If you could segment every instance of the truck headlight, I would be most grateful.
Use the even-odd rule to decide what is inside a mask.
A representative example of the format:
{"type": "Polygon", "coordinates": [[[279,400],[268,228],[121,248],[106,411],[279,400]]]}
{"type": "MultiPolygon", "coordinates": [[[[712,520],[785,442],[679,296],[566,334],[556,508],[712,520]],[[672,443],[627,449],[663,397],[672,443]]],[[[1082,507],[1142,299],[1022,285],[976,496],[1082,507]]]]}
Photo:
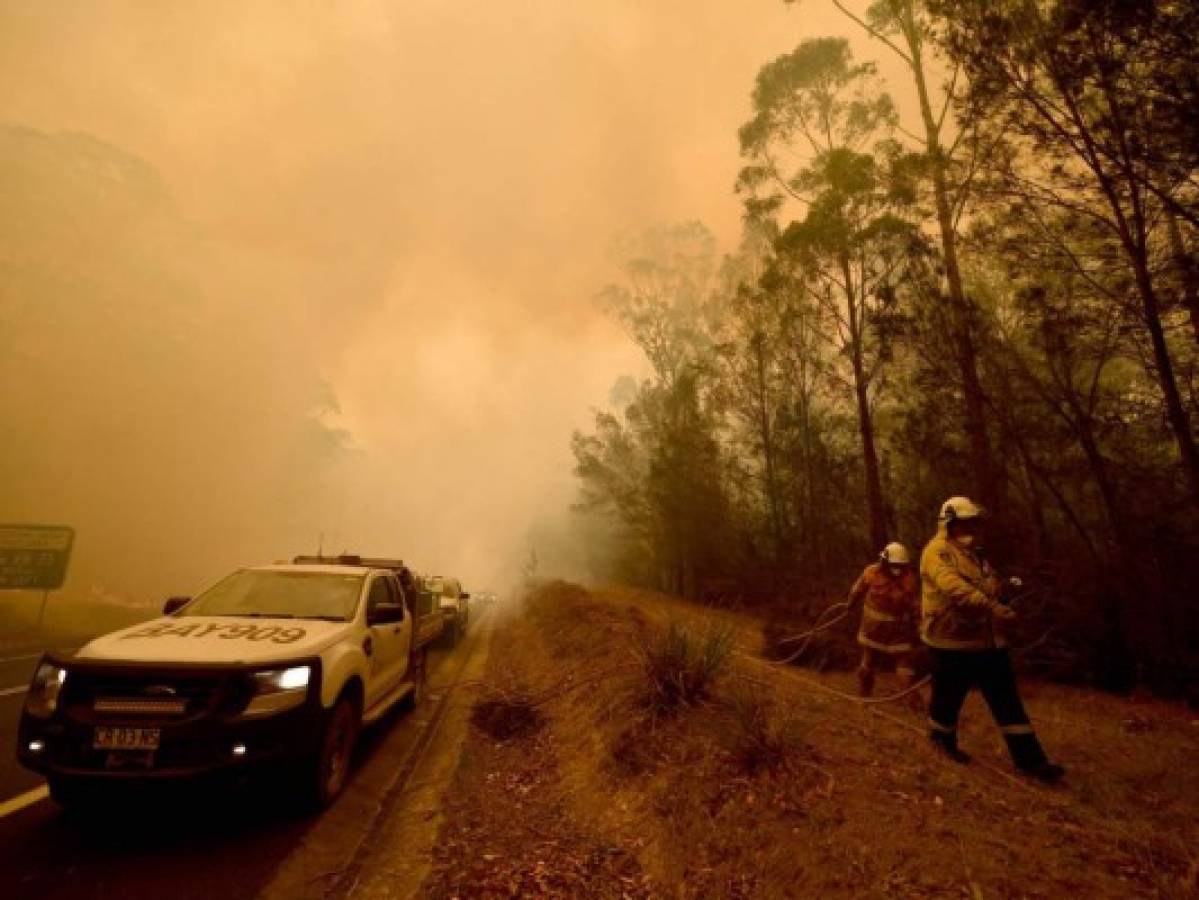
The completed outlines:
{"type": "Polygon", "coordinates": [[[281,669],[275,669],[257,672],[252,675],[253,694],[243,714],[245,716],[257,716],[273,714],[300,706],[306,701],[312,668],[309,664],[281,669]]]}
{"type": "Polygon", "coordinates": [[[25,708],[30,715],[40,718],[49,718],[57,709],[60,697],[67,678],[67,670],[53,663],[43,661],[36,671],[27,694],[25,708]]]}

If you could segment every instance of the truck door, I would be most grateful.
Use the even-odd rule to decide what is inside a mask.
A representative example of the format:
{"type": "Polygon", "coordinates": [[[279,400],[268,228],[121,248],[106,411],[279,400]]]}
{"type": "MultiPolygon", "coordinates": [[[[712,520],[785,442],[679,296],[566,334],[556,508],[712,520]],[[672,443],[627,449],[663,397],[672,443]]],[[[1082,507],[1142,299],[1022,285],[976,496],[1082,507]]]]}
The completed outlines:
{"type": "Polygon", "coordinates": [[[367,605],[367,620],[372,649],[370,658],[371,682],[367,690],[367,707],[371,707],[396,687],[406,673],[413,617],[403,608],[402,599],[392,577],[388,575],[374,575],[369,589],[367,605]],[[386,621],[377,621],[386,609],[394,610],[398,604],[402,612],[402,617],[386,621]]]}
{"type": "Polygon", "coordinates": [[[412,648],[417,639],[417,627],[420,614],[418,608],[419,598],[416,592],[410,590],[406,591],[402,582],[397,578],[392,583],[397,594],[398,602],[402,604],[405,613],[405,617],[402,623],[402,659],[400,664],[398,680],[402,681],[407,678],[412,660],[412,648]]]}

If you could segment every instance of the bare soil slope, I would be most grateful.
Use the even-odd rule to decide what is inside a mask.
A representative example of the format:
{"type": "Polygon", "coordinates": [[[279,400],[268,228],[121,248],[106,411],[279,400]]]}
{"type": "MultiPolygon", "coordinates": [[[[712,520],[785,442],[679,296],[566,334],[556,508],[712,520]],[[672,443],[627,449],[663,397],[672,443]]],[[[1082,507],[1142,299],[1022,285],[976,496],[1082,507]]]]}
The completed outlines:
{"type": "Polygon", "coordinates": [[[1026,699],[1047,748],[1071,770],[1065,786],[1050,789],[1012,774],[999,737],[979,697],[966,704],[962,740],[977,760],[966,768],[944,761],[927,747],[920,714],[899,703],[864,707],[833,692],[850,692],[850,679],[771,665],[759,657],[761,622],[731,614],[710,612],[670,598],[622,589],[589,591],[559,582],[535,590],[501,627],[438,844],[441,854],[422,892],[425,896],[698,897],[1199,897],[1199,724],[1178,707],[1044,684],[1026,684],[1026,699]],[[710,639],[731,638],[734,648],[715,681],[697,698],[667,709],[645,663],[674,623],[694,650],[710,639]]]}

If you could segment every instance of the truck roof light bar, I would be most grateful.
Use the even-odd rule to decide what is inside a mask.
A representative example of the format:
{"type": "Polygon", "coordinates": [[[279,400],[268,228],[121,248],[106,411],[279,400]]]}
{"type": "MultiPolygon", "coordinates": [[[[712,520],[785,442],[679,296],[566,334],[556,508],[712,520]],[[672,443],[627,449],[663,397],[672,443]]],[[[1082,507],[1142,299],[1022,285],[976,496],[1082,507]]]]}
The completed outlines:
{"type": "Polygon", "coordinates": [[[294,557],[293,564],[300,565],[347,565],[399,570],[408,567],[400,558],[380,558],[364,557],[353,554],[342,554],[337,556],[324,556],[302,555],[294,557]]]}

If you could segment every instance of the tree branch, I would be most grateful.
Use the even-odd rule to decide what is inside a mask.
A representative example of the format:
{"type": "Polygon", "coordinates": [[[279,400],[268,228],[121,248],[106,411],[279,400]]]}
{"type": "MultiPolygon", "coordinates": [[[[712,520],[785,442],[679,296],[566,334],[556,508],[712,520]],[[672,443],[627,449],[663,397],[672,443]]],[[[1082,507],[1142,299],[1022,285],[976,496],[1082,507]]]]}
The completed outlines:
{"type": "Polygon", "coordinates": [[[832,0],[834,6],[844,15],[865,31],[872,37],[879,40],[900,57],[907,65],[913,66],[913,59],[891,40],[848,9],[838,0],[832,0]]]}

